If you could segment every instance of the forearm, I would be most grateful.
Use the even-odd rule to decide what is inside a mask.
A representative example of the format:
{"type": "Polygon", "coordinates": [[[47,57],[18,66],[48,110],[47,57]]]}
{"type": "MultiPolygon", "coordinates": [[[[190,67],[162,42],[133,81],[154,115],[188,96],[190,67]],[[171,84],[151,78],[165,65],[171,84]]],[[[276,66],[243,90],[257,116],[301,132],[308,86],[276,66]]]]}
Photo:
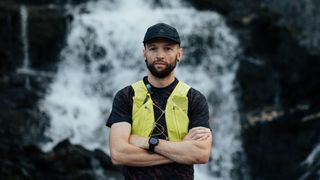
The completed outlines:
{"type": "Polygon", "coordinates": [[[155,154],[150,154],[148,151],[138,147],[132,146],[134,145],[127,144],[121,148],[113,151],[111,151],[111,158],[113,163],[117,165],[123,165],[141,167],[157,165],[169,163],[174,162],[168,158],[158,154],[154,153],[155,154]]]}
{"type": "Polygon", "coordinates": [[[114,164],[118,165],[137,166],[141,167],[145,166],[149,166],[169,163],[173,161],[161,155],[155,154],[150,154],[145,150],[143,149],[130,144],[128,140],[130,136],[131,126],[129,123],[123,122],[119,122],[121,123],[117,123],[113,124],[110,130],[109,143],[111,159],[113,163],[114,164]]]}
{"type": "MultiPolygon", "coordinates": [[[[159,144],[155,147],[155,152],[168,158],[175,162],[183,164],[199,164],[206,163],[208,162],[211,150],[211,144],[212,138],[210,135],[207,139],[203,140],[187,140],[179,142],[175,142],[163,140],[159,140],[159,144]]],[[[136,146],[145,149],[149,149],[148,138],[137,136],[131,136],[130,139],[130,143],[135,145],[136,146]]]]}
{"type": "Polygon", "coordinates": [[[185,164],[203,164],[208,162],[211,150],[203,147],[201,143],[203,142],[201,142],[193,140],[189,141],[173,142],[162,140],[160,140],[159,145],[155,147],[155,152],[164,156],[178,163],[185,164]]]}

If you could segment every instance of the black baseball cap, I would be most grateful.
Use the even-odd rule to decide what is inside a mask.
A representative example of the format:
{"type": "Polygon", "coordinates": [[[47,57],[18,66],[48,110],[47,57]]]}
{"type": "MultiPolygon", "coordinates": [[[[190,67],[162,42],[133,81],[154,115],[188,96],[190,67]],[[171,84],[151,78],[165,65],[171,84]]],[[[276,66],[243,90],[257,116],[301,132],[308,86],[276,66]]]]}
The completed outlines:
{"type": "Polygon", "coordinates": [[[171,40],[179,44],[180,46],[180,38],[178,33],[176,29],[173,27],[167,24],[163,23],[158,23],[148,28],[146,33],[144,37],[143,43],[147,43],[146,42],[156,38],[163,38],[171,40]]]}

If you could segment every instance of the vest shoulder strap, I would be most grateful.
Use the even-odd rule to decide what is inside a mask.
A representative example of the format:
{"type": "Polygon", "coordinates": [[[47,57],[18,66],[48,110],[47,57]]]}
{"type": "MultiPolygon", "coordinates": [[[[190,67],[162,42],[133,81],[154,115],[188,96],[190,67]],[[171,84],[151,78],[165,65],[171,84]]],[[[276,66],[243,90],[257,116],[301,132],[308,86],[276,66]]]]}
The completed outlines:
{"type": "Polygon", "coordinates": [[[185,83],[181,81],[180,80],[172,93],[172,95],[177,96],[187,96],[187,94],[190,88],[190,86],[185,83]]]}
{"type": "Polygon", "coordinates": [[[139,80],[141,81],[136,82],[131,85],[134,91],[134,96],[142,98],[146,98],[145,97],[147,93],[148,92],[144,83],[143,80],[139,80]]]}

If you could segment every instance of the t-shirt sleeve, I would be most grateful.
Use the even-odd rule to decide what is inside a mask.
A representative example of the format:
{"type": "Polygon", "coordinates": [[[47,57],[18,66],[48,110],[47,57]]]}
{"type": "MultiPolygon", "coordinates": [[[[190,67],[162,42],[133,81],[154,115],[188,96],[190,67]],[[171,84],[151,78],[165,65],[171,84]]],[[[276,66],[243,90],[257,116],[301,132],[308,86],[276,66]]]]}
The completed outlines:
{"type": "Polygon", "coordinates": [[[208,105],[206,99],[204,95],[198,91],[192,88],[191,88],[188,93],[189,105],[188,104],[189,108],[188,114],[189,118],[189,129],[191,129],[195,127],[200,127],[198,126],[210,128],[209,121],[209,114],[208,105]]]}
{"type": "Polygon", "coordinates": [[[133,90],[131,86],[128,86],[117,92],[114,98],[113,104],[112,106],[112,110],[106,124],[106,126],[111,127],[112,125],[113,124],[119,122],[127,122],[131,124],[132,124],[132,107],[133,99],[132,101],[133,94],[133,90]]]}

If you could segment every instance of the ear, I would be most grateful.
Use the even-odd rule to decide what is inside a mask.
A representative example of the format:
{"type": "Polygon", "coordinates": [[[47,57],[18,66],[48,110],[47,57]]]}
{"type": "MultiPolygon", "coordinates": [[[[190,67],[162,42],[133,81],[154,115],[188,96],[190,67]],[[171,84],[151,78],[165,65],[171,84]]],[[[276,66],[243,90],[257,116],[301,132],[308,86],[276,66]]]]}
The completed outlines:
{"type": "Polygon", "coordinates": [[[144,47],[143,52],[144,61],[146,61],[146,52],[144,47]]]}
{"type": "Polygon", "coordinates": [[[177,58],[178,62],[181,62],[183,54],[183,50],[180,46],[178,49],[177,58]]]}

